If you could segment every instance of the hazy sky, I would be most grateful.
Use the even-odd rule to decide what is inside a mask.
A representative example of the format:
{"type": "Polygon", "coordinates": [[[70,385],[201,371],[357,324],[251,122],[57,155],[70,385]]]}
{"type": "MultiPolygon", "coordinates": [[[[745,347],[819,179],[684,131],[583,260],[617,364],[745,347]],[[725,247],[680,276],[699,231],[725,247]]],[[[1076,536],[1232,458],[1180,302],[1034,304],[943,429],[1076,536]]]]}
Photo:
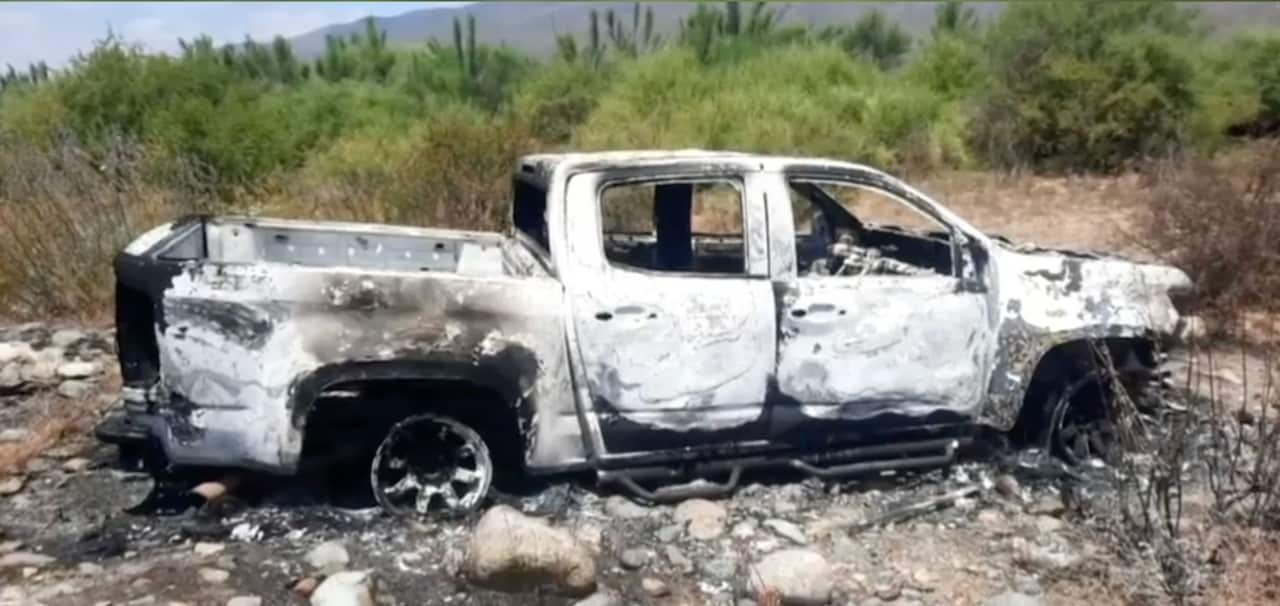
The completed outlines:
{"type": "MultiPolygon", "coordinates": [[[[109,27],[130,41],[140,43],[150,50],[175,51],[178,38],[190,39],[202,33],[211,35],[216,42],[241,41],[246,34],[262,40],[277,35],[294,36],[325,25],[354,20],[370,14],[381,16],[394,15],[430,6],[428,2],[38,2],[0,2],[0,71],[7,62],[23,69],[30,62],[44,60],[54,67],[62,66],[79,51],[90,49],[94,41],[104,37],[109,27]]],[[[439,5],[460,4],[445,1],[439,5]]]]}

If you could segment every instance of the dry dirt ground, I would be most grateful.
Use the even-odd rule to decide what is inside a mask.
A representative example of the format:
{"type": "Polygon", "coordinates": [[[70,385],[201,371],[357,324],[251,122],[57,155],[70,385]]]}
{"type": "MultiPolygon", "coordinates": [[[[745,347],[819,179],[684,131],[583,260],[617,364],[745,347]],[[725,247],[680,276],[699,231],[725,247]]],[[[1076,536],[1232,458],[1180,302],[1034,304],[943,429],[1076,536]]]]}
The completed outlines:
{"type": "MultiPolygon", "coordinates": [[[[979,449],[948,469],[835,483],[782,476],[754,476],[730,499],[648,507],[599,489],[583,477],[553,478],[535,484],[512,504],[570,533],[589,549],[598,568],[596,604],[754,604],[759,597],[746,589],[760,559],[787,549],[809,549],[829,563],[835,604],[951,604],[996,605],[1166,603],[1154,558],[1118,552],[1104,510],[1113,470],[1068,471],[1034,452],[979,449]],[[888,512],[958,491],[966,495],[899,522],[873,524],[888,512]]],[[[570,604],[575,600],[543,593],[509,594],[475,588],[454,574],[476,519],[424,524],[389,517],[361,503],[326,495],[305,482],[253,478],[221,499],[206,505],[117,463],[114,449],[97,443],[86,432],[94,415],[116,397],[109,329],[61,332],[40,326],[8,327],[0,335],[0,358],[29,341],[44,353],[44,369],[0,372],[0,377],[0,512],[0,604],[304,604],[288,587],[328,566],[374,571],[378,604],[570,604]],[[101,367],[66,369],[65,364],[82,362],[101,367]]],[[[1144,254],[1126,235],[1137,211],[1120,201],[1133,199],[1136,182],[1124,179],[1014,179],[959,174],[932,179],[925,188],[983,228],[1018,239],[1144,254]]],[[[1261,384],[1257,369],[1234,368],[1224,358],[1213,371],[1246,402],[1244,383],[1261,384]]],[[[1203,523],[1208,496],[1193,488],[1185,498],[1187,525],[1203,523]]],[[[1200,374],[1186,359],[1174,362],[1182,377],[1200,374]]]]}
{"type": "Polygon", "coordinates": [[[1002,175],[972,172],[950,172],[923,178],[921,189],[987,233],[1004,236],[1015,241],[1028,241],[1052,247],[1068,247],[1112,252],[1139,259],[1154,259],[1154,253],[1143,245],[1139,226],[1143,208],[1136,202],[1143,194],[1137,175],[1113,177],[1086,176],[1059,178],[1002,175]]]}

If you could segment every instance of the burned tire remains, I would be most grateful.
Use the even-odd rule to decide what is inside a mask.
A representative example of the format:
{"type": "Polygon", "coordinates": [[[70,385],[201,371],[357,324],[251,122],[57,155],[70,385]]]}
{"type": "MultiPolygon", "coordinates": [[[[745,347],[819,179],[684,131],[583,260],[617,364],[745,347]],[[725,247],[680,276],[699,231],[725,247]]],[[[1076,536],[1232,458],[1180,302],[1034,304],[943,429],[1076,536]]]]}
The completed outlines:
{"type": "Polygon", "coordinates": [[[493,478],[493,464],[486,444],[474,430],[449,418],[428,414],[409,417],[393,425],[375,452],[371,466],[371,486],[376,500],[383,509],[395,515],[446,518],[461,516],[476,509],[487,494],[493,478]]]}
{"type": "Polygon", "coordinates": [[[1064,387],[1052,402],[1052,412],[1049,429],[1050,450],[1069,464],[1076,466],[1084,465],[1095,459],[1106,460],[1117,438],[1111,411],[1110,400],[1104,394],[1099,378],[1094,373],[1064,387]]]}
{"type": "Polygon", "coordinates": [[[1139,342],[1125,345],[1094,349],[1091,365],[1077,369],[1077,378],[1063,382],[1049,397],[1046,449],[1073,466],[1088,465],[1099,461],[1110,463],[1125,450],[1134,447],[1150,429],[1149,421],[1165,409],[1165,387],[1160,368],[1163,357],[1153,345],[1139,342]]]}

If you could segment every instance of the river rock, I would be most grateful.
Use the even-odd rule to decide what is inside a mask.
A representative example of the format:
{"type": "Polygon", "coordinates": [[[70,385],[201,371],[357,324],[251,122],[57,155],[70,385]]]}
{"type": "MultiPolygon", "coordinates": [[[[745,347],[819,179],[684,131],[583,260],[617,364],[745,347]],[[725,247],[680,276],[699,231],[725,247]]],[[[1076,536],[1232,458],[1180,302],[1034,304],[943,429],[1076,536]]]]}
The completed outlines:
{"type": "Polygon", "coordinates": [[[689,535],[697,540],[708,540],[718,537],[724,532],[727,513],[723,506],[704,499],[691,499],[681,503],[675,508],[674,517],[677,522],[686,523],[689,535]]]}
{"type": "Polygon", "coordinates": [[[769,519],[764,522],[764,525],[780,536],[789,540],[798,545],[804,545],[808,543],[808,539],[805,535],[803,530],[797,525],[782,519],[769,519]]]}
{"type": "Polygon", "coordinates": [[[94,362],[73,361],[61,364],[57,367],[56,372],[58,376],[64,379],[82,379],[92,377],[102,372],[101,364],[94,362]]]}
{"type": "Polygon", "coordinates": [[[306,560],[311,567],[325,574],[332,574],[345,569],[350,560],[348,552],[341,541],[329,541],[320,544],[309,551],[306,556],[306,560]]]}
{"type": "Polygon", "coordinates": [[[648,577],[641,580],[641,587],[644,592],[651,597],[663,597],[669,594],[670,590],[666,583],[658,579],[648,577]]]}
{"type": "Polygon", "coordinates": [[[230,578],[230,573],[225,570],[214,568],[199,568],[198,574],[202,581],[212,584],[221,584],[226,582],[230,578]]]}
{"type": "Polygon", "coordinates": [[[625,568],[634,570],[642,568],[648,563],[652,556],[651,552],[647,550],[638,548],[631,548],[623,551],[619,556],[619,562],[625,568]]]}
{"type": "Polygon", "coordinates": [[[86,333],[80,330],[74,329],[61,329],[53,332],[50,338],[50,344],[56,347],[63,348],[69,348],[83,341],[87,338],[86,333]]]}
{"type": "Polygon", "coordinates": [[[613,517],[625,519],[637,519],[647,517],[651,514],[651,509],[638,504],[622,496],[614,495],[606,499],[604,507],[607,514],[613,517]]]}
{"type": "Polygon", "coordinates": [[[25,485],[25,478],[22,476],[15,475],[4,479],[0,479],[0,496],[7,496],[15,494],[21,491],[25,485]]]}
{"type": "Polygon", "coordinates": [[[22,386],[24,382],[21,370],[21,364],[17,362],[12,362],[0,365],[0,389],[7,390],[13,390],[22,386]]]}
{"type": "Polygon", "coordinates": [[[309,602],[312,606],[372,606],[376,605],[375,592],[375,579],[372,570],[339,572],[324,579],[311,594],[309,602]]]}
{"type": "Polygon", "coordinates": [[[22,342],[0,342],[0,365],[6,365],[12,362],[29,361],[35,359],[35,353],[29,343],[22,342]]]}
{"type": "Polygon", "coordinates": [[[54,562],[55,558],[47,555],[29,552],[19,551],[15,551],[10,553],[0,556],[0,569],[33,567],[36,568],[47,565],[54,562]]]}
{"type": "Polygon", "coordinates": [[[507,592],[526,592],[544,588],[567,595],[582,597],[592,594],[596,586],[596,566],[590,550],[565,530],[552,527],[545,521],[526,516],[508,506],[498,505],[487,511],[473,530],[463,567],[463,575],[476,585],[507,592]]]}
{"type": "Polygon", "coordinates": [[[618,595],[611,591],[605,590],[601,590],[582,600],[575,603],[574,606],[621,606],[622,602],[618,595]]]}
{"type": "Polygon", "coordinates": [[[805,606],[826,604],[830,601],[834,585],[834,574],[831,566],[819,553],[801,549],[789,549],[773,553],[765,557],[748,571],[748,587],[753,594],[759,594],[768,589],[778,592],[781,596],[784,604],[805,606]]]}
{"type": "Polygon", "coordinates": [[[1045,606],[1045,601],[1038,597],[1016,592],[1007,592],[989,598],[982,602],[982,606],[1045,606]]]}
{"type": "Polygon", "coordinates": [[[81,400],[89,396],[94,391],[94,384],[81,380],[72,379],[61,382],[57,390],[58,394],[68,399],[75,400],[81,400]]]}

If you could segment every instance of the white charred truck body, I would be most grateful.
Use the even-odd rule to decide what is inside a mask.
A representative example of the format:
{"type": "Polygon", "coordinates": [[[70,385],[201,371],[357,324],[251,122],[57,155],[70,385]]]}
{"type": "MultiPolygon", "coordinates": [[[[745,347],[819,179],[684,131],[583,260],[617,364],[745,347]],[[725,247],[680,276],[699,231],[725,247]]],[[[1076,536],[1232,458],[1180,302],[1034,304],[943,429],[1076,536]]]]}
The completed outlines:
{"type": "Polygon", "coordinates": [[[1045,397],[1033,384],[1063,380],[1054,353],[1099,343],[1150,368],[1155,348],[1180,329],[1175,300],[1191,286],[1185,274],[1173,268],[1084,253],[1018,248],[979,231],[912,187],[872,168],[827,160],[686,151],[548,155],[525,157],[515,171],[512,232],[505,235],[390,226],[230,217],[192,217],[157,228],[136,240],[118,259],[118,330],[124,389],[124,405],[98,431],[107,441],[154,443],[174,466],[240,466],[284,474],[297,471],[310,432],[342,438],[332,425],[365,417],[388,425],[410,413],[457,421],[534,473],[590,468],[642,491],[635,479],[675,477],[679,470],[729,471],[779,462],[821,475],[942,462],[977,424],[1008,431],[1045,397]],[[932,228],[916,231],[862,217],[850,196],[882,200],[932,228]]]}

